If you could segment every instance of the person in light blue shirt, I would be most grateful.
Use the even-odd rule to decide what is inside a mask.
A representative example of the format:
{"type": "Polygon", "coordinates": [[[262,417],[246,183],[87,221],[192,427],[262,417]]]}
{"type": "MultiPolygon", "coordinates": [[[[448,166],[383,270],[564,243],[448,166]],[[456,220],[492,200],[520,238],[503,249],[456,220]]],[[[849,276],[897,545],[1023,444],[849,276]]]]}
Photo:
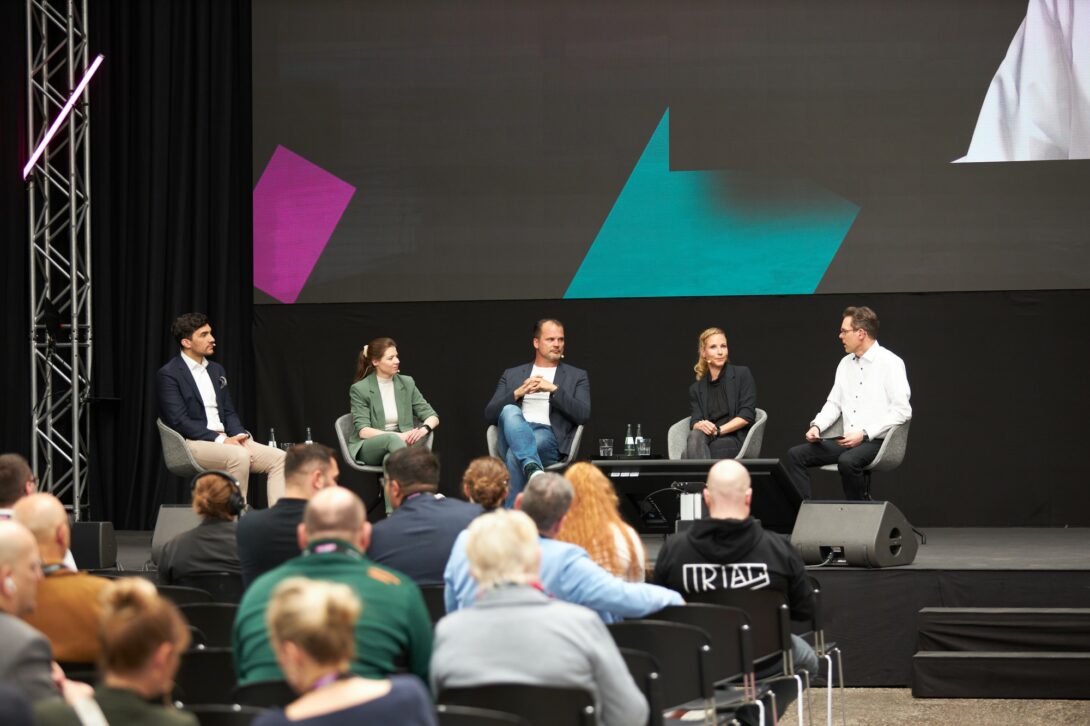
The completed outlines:
{"type": "MultiPolygon", "coordinates": [[[[595,611],[606,624],[627,618],[640,618],[671,605],[680,605],[685,603],[677,592],[656,585],[626,582],[608,572],[593,561],[582,547],[553,539],[570,507],[573,496],[572,484],[559,475],[547,473],[535,475],[518,496],[515,506],[532,518],[538,529],[541,547],[540,581],[546,593],[559,600],[582,605],[595,611]]],[[[472,605],[476,598],[477,585],[470,573],[466,550],[466,534],[464,530],[455,542],[444,573],[444,596],[447,613],[472,605]]]]}

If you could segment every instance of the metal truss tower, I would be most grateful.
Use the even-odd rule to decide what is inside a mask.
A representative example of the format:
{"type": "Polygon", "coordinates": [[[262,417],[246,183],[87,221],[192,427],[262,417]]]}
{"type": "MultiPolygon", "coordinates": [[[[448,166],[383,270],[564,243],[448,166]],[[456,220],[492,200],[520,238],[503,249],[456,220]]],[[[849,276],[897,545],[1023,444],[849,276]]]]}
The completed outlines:
{"type": "MultiPolygon", "coordinates": [[[[52,492],[71,510],[76,520],[88,518],[89,406],[92,354],[89,115],[85,90],[27,178],[29,207],[32,442],[31,463],[40,480],[40,490],[52,492]]],[[[35,150],[59,115],[88,66],[87,0],[27,0],[27,70],[28,156],[35,150]]]]}

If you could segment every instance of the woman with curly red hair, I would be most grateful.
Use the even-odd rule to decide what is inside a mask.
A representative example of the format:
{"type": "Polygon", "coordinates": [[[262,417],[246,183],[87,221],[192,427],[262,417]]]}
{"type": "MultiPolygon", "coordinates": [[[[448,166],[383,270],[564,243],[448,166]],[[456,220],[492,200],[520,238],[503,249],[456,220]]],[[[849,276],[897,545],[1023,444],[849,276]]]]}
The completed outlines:
{"type": "Polygon", "coordinates": [[[642,582],[645,578],[646,554],[638,534],[620,517],[616,492],[608,478],[594,465],[581,461],[566,469],[565,476],[573,485],[574,495],[571,507],[563,521],[556,539],[578,545],[586,549],[592,559],[602,567],[616,576],[631,582],[642,582]]]}

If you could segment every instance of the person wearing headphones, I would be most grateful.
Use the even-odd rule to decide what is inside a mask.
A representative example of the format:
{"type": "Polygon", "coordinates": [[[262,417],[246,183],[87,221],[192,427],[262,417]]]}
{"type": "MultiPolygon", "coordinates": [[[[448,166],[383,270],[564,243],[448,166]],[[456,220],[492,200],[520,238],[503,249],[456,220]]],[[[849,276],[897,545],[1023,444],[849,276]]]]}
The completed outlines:
{"type": "Polygon", "coordinates": [[[238,516],[247,508],[238,481],[225,471],[209,470],[196,475],[191,484],[193,510],[203,519],[198,526],[179,534],[164,544],[159,551],[152,551],[152,560],[159,566],[159,583],[168,585],[194,573],[227,572],[242,575],[237,549],[236,530],[238,516]]]}

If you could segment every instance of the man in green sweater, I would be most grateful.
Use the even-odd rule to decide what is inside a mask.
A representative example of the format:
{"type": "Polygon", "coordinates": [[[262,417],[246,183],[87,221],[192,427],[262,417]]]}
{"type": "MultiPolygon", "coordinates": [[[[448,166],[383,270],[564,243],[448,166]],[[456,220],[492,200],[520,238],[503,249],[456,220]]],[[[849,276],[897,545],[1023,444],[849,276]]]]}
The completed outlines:
{"type": "Polygon", "coordinates": [[[365,554],[372,533],[359,497],[348,489],[336,487],[319,491],[308,503],[298,533],[301,555],[262,575],[247,589],[238,610],[233,633],[233,646],[239,685],[284,677],[271,647],[265,615],[272,592],[281,581],[293,576],[342,583],[353,589],[363,602],[363,611],[356,625],[356,655],[351,667],[352,672],[362,677],[381,678],[405,668],[427,682],[432,645],[432,625],[420,591],[412,580],[394,570],[375,564],[365,554]]]}

